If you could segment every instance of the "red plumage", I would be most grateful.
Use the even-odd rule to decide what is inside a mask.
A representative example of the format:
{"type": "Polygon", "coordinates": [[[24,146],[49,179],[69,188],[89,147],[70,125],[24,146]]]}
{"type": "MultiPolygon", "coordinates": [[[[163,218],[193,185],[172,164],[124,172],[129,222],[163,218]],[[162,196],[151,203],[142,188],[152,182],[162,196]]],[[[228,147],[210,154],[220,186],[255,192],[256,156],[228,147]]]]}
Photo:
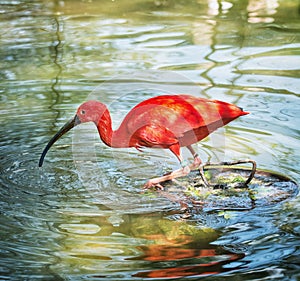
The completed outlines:
{"type": "Polygon", "coordinates": [[[83,122],[85,121],[85,116],[80,117],[81,109],[88,113],[90,108],[101,108],[104,112],[98,115],[93,120],[97,126],[101,139],[108,145],[112,147],[134,147],[138,148],[145,147],[151,147],[170,148],[173,153],[180,159],[179,149],[173,146],[178,146],[182,147],[191,145],[203,139],[218,128],[223,126],[242,115],[249,114],[235,105],[216,100],[210,100],[187,95],[162,95],[145,100],[137,105],[127,114],[117,130],[112,131],[111,126],[111,120],[107,108],[102,104],[96,101],[89,101],[83,104],[78,110],[79,119],[83,122]]]}

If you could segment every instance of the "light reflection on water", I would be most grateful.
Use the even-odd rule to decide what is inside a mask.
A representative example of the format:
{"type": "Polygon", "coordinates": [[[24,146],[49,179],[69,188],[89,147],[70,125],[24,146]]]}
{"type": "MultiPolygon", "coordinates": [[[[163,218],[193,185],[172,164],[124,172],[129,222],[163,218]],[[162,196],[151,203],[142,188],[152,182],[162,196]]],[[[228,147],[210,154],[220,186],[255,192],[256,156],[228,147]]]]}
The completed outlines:
{"type": "Polygon", "coordinates": [[[177,168],[176,160],[167,152],[147,150],[144,154],[131,150],[113,150],[100,143],[93,126],[82,127],[62,139],[48,154],[43,169],[37,167],[38,158],[47,141],[74,113],[78,105],[93,94],[110,106],[115,127],[126,113],[139,101],[161,92],[182,92],[236,103],[252,114],[235,121],[198,145],[199,152],[203,159],[237,159],[250,157],[256,160],[260,168],[280,172],[299,182],[299,79],[297,58],[299,43],[296,1],[265,6],[263,1],[224,2],[221,7],[214,1],[200,1],[182,4],[169,1],[138,1],[130,4],[109,2],[105,5],[75,1],[45,2],[7,1],[1,8],[1,98],[0,221],[1,278],[40,280],[94,280],[109,279],[130,280],[209,276],[207,280],[225,280],[235,278],[243,280],[261,280],[268,277],[277,280],[297,280],[299,276],[299,201],[297,197],[280,204],[257,208],[246,212],[201,212],[184,219],[179,205],[153,193],[141,194],[141,186],[147,178],[177,168]],[[241,12],[248,10],[247,17],[241,12]]]}

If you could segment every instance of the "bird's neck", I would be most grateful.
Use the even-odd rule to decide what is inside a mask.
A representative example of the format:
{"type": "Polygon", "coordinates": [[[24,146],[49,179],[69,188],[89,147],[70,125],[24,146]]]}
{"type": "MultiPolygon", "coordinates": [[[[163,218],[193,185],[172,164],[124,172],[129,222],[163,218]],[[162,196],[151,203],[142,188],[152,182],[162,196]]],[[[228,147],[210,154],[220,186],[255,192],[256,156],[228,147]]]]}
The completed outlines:
{"type": "Polygon", "coordinates": [[[98,124],[96,124],[101,140],[108,146],[113,147],[128,147],[126,138],[121,132],[120,130],[113,131],[112,127],[112,123],[111,116],[108,109],[106,108],[103,113],[99,119],[98,124]]]}
{"type": "Polygon", "coordinates": [[[103,113],[100,117],[98,121],[98,123],[95,123],[97,127],[98,131],[99,134],[101,139],[106,145],[111,146],[112,146],[112,134],[113,134],[111,117],[109,112],[107,108],[106,108],[103,113]]]}

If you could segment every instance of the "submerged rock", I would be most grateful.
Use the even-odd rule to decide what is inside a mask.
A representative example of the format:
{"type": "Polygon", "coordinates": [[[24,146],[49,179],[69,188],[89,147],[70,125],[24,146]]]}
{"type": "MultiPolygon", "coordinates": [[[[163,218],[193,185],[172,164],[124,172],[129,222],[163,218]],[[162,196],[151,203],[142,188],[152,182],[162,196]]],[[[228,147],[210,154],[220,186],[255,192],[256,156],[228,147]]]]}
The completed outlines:
{"type": "Polygon", "coordinates": [[[250,184],[244,185],[251,171],[244,168],[214,168],[205,169],[205,175],[212,186],[206,187],[197,171],[191,172],[189,176],[164,183],[164,191],[160,191],[162,195],[174,201],[178,201],[182,206],[193,213],[201,211],[212,212],[210,211],[233,210],[238,211],[249,210],[259,206],[264,206],[274,204],[295,196],[298,191],[298,186],[294,181],[287,177],[279,174],[265,171],[257,170],[250,184]]]}

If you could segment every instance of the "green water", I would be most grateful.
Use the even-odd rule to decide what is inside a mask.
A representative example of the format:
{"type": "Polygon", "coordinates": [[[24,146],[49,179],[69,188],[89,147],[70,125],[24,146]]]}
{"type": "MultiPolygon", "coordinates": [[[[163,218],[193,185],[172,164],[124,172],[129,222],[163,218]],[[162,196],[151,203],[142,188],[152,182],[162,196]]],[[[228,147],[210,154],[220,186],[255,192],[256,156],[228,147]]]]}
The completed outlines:
{"type": "MultiPolygon", "coordinates": [[[[197,96],[235,103],[252,113],[229,124],[195,146],[203,160],[221,161],[250,158],[256,160],[259,168],[281,173],[300,183],[299,138],[300,106],[299,53],[300,41],[299,2],[295,0],[251,1],[173,1],[169,0],[100,1],[0,1],[0,98],[1,142],[0,153],[0,280],[174,280],[197,280],[204,277],[208,280],[300,280],[299,241],[299,197],[245,211],[199,211],[187,217],[180,205],[154,192],[142,193],[141,188],[147,179],[179,167],[174,156],[167,151],[146,149],[143,154],[133,149],[112,149],[101,143],[94,127],[88,124],[80,126],[60,140],[48,153],[43,168],[38,168],[39,157],[48,140],[74,113],[79,104],[90,98],[97,98],[109,106],[115,128],[128,111],[141,100],[163,93],[188,93],[197,96]]],[[[188,159],[189,155],[184,149],[183,156],[188,159]]]]}

